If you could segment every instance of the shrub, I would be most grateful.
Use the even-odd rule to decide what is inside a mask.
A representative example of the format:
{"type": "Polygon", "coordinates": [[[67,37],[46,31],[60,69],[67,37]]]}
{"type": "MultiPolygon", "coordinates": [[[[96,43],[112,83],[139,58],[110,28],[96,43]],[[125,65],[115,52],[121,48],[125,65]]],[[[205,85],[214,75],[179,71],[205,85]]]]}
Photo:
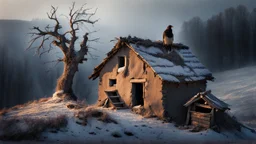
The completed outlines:
{"type": "Polygon", "coordinates": [[[93,117],[97,118],[100,121],[107,123],[113,123],[118,124],[116,120],[112,119],[109,115],[109,114],[104,111],[100,110],[93,106],[90,106],[83,110],[81,110],[76,113],[75,114],[75,118],[78,118],[79,120],[78,124],[79,123],[80,123],[84,125],[86,125],[87,121],[88,118],[93,117]]]}
{"type": "Polygon", "coordinates": [[[72,109],[76,109],[74,110],[80,109],[84,106],[78,105],[80,104],[75,104],[71,103],[66,105],[68,107],[66,108],[72,109]]]}
{"type": "Polygon", "coordinates": [[[8,111],[8,109],[4,108],[0,110],[0,116],[4,116],[8,111]]]}
{"type": "Polygon", "coordinates": [[[6,119],[1,119],[0,122],[1,123],[0,128],[0,140],[30,140],[39,138],[40,134],[47,129],[54,129],[58,130],[61,128],[66,126],[68,122],[66,116],[64,115],[59,115],[59,116],[52,118],[31,118],[25,117],[27,118],[21,118],[17,117],[6,119]]]}

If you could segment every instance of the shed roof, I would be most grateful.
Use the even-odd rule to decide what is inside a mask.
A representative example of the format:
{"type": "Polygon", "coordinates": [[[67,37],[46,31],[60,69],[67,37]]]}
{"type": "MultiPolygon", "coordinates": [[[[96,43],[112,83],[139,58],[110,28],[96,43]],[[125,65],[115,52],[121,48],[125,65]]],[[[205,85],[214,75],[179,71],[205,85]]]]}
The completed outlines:
{"type": "Polygon", "coordinates": [[[222,110],[230,109],[228,104],[222,101],[216,97],[210,92],[212,91],[207,91],[205,92],[201,92],[196,95],[193,97],[185,104],[183,105],[186,107],[190,106],[192,104],[200,99],[202,99],[206,101],[209,105],[215,108],[222,110]]]}
{"type": "Polygon", "coordinates": [[[161,41],[152,42],[151,40],[147,40],[135,37],[127,37],[125,38],[119,38],[117,43],[112,50],[108,53],[106,57],[101,64],[94,68],[94,71],[90,77],[89,75],[89,79],[95,79],[99,76],[100,72],[109,59],[115,55],[121,48],[125,47],[129,48],[136,53],[141,60],[148,64],[157,75],[164,81],[175,82],[173,83],[189,82],[205,80],[212,80],[213,78],[211,72],[202,64],[200,62],[187,46],[180,44],[172,44],[171,51],[167,51],[163,45],[161,41]]]}

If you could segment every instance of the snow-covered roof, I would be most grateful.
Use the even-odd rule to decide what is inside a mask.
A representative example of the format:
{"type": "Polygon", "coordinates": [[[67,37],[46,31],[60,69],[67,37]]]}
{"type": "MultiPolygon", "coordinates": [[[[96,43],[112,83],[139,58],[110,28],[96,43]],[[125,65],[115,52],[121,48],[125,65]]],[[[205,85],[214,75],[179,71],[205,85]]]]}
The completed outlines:
{"type": "Polygon", "coordinates": [[[164,81],[175,82],[173,83],[190,82],[204,80],[212,80],[213,78],[211,72],[202,64],[200,62],[193,54],[190,49],[186,46],[181,44],[174,44],[171,49],[172,50],[167,50],[162,44],[162,42],[153,42],[149,40],[146,40],[135,37],[134,38],[128,37],[130,38],[121,38],[113,49],[107,54],[107,58],[105,58],[101,64],[94,69],[94,73],[89,77],[94,79],[98,77],[101,70],[104,66],[107,61],[121,48],[126,46],[133,50],[144,62],[148,64],[157,75],[164,81]]]}
{"type": "Polygon", "coordinates": [[[193,97],[185,104],[183,105],[187,107],[193,103],[199,100],[199,99],[203,99],[205,101],[211,106],[218,109],[223,110],[230,109],[228,104],[222,101],[216,97],[210,92],[212,91],[205,91],[207,92],[203,92],[199,93],[193,97]]]}

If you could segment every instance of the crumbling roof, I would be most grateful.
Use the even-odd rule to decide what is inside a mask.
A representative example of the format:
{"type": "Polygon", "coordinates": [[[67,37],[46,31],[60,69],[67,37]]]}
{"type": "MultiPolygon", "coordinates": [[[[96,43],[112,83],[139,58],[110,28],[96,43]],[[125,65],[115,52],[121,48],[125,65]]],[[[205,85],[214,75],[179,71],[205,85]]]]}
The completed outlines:
{"type": "Polygon", "coordinates": [[[205,101],[211,106],[220,110],[223,110],[230,109],[228,104],[222,101],[213,95],[210,90],[209,91],[203,92],[198,93],[198,94],[193,97],[185,104],[183,105],[186,107],[190,106],[190,105],[199,100],[202,99],[205,101]]]}
{"type": "Polygon", "coordinates": [[[187,46],[180,44],[173,44],[170,51],[166,49],[163,45],[161,41],[154,42],[148,39],[143,39],[135,37],[128,37],[124,38],[119,38],[117,43],[112,50],[108,53],[106,57],[101,64],[94,68],[94,72],[89,78],[95,79],[98,77],[101,70],[111,57],[115,55],[118,50],[124,47],[128,47],[135,52],[138,56],[140,58],[151,67],[154,72],[164,81],[175,82],[173,83],[190,82],[204,80],[212,80],[213,78],[211,72],[207,69],[206,69],[204,65],[200,63],[198,59],[195,57],[187,46]]]}

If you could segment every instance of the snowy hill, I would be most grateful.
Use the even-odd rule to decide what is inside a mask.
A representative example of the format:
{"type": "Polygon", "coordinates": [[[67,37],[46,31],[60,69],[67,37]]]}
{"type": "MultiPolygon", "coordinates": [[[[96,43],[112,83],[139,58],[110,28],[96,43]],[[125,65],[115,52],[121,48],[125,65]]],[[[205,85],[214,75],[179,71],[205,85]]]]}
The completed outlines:
{"type": "Polygon", "coordinates": [[[211,89],[213,94],[214,94],[221,99],[227,103],[230,104],[231,109],[231,113],[235,115],[239,120],[250,126],[254,128],[256,128],[256,66],[250,66],[252,67],[247,67],[239,69],[222,72],[213,74],[215,78],[215,82],[209,82],[208,85],[208,89],[211,89]]]}
{"type": "MultiPolygon", "coordinates": [[[[5,119],[16,118],[14,123],[1,122],[0,129],[2,125],[7,125],[7,130],[12,131],[10,135],[19,135],[14,138],[20,137],[19,133],[23,133],[42,125],[35,121],[57,117],[61,115],[67,115],[67,125],[63,128],[58,129],[52,128],[45,130],[37,139],[38,142],[47,142],[45,143],[54,142],[94,142],[107,143],[111,142],[118,143],[129,143],[134,142],[138,143],[159,142],[167,143],[171,142],[178,143],[176,142],[196,141],[197,143],[213,141],[218,142],[236,142],[240,140],[249,140],[256,139],[256,134],[246,129],[242,128],[242,132],[229,132],[217,133],[212,130],[208,130],[199,132],[190,132],[189,129],[179,129],[172,123],[166,123],[156,119],[157,118],[143,118],[142,116],[134,114],[129,109],[116,111],[114,110],[103,109],[109,116],[118,123],[106,123],[93,117],[87,119],[86,125],[78,124],[74,115],[78,110],[76,109],[69,109],[66,105],[75,104],[74,102],[65,102],[57,100],[53,98],[39,102],[34,102],[30,104],[22,106],[19,106],[11,111],[9,111],[2,117],[5,119]]],[[[0,136],[7,132],[0,130],[0,136]]],[[[21,141],[25,143],[31,142],[31,140],[27,141],[21,141]]],[[[56,120],[51,123],[58,123],[56,120]]]]}
{"type": "MultiPolygon", "coordinates": [[[[40,126],[41,124],[36,121],[43,122],[45,127],[51,125],[51,128],[45,129],[37,139],[37,142],[49,143],[75,143],[93,142],[96,143],[129,143],[133,142],[138,143],[174,143],[195,141],[197,143],[206,143],[210,142],[223,143],[229,142],[234,143],[244,142],[244,140],[256,140],[256,134],[242,127],[242,131],[224,132],[218,133],[212,130],[207,130],[199,132],[190,132],[191,128],[183,129],[176,127],[174,123],[167,123],[157,119],[158,118],[145,118],[139,115],[133,113],[128,109],[120,110],[116,110],[97,108],[96,109],[105,113],[115,122],[105,122],[96,117],[88,117],[86,120],[86,124],[77,123],[76,115],[80,111],[88,108],[82,106],[75,108],[70,107],[69,105],[79,105],[81,104],[69,101],[62,101],[55,97],[47,99],[44,99],[24,105],[17,106],[9,110],[4,111],[4,113],[0,114],[0,119],[8,121],[6,122],[0,121],[0,138],[4,133],[8,133],[2,128],[11,132],[11,136],[29,131],[33,128],[40,126]],[[58,120],[64,122],[65,126],[58,129],[58,120]],[[13,123],[7,122],[12,118],[16,118],[13,123]],[[65,120],[61,116],[65,115],[67,123],[65,124],[65,120]],[[44,121],[42,120],[52,118],[52,120],[44,121]],[[49,124],[50,122],[54,124],[49,124]]],[[[233,113],[240,119],[248,124],[248,121],[252,122],[256,118],[249,114],[255,114],[253,107],[255,107],[255,102],[256,82],[252,80],[255,79],[256,66],[241,69],[214,74],[216,81],[209,83],[209,87],[215,95],[222,99],[231,105],[231,113],[233,113]],[[246,122],[244,118],[248,118],[246,122]]],[[[31,142],[31,140],[23,140],[24,143],[31,142]]],[[[37,132],[43,127],[41,127],[35,131],[37,132]]],[[[20,138],[16,136],[15,138],[20,138]]]]}

